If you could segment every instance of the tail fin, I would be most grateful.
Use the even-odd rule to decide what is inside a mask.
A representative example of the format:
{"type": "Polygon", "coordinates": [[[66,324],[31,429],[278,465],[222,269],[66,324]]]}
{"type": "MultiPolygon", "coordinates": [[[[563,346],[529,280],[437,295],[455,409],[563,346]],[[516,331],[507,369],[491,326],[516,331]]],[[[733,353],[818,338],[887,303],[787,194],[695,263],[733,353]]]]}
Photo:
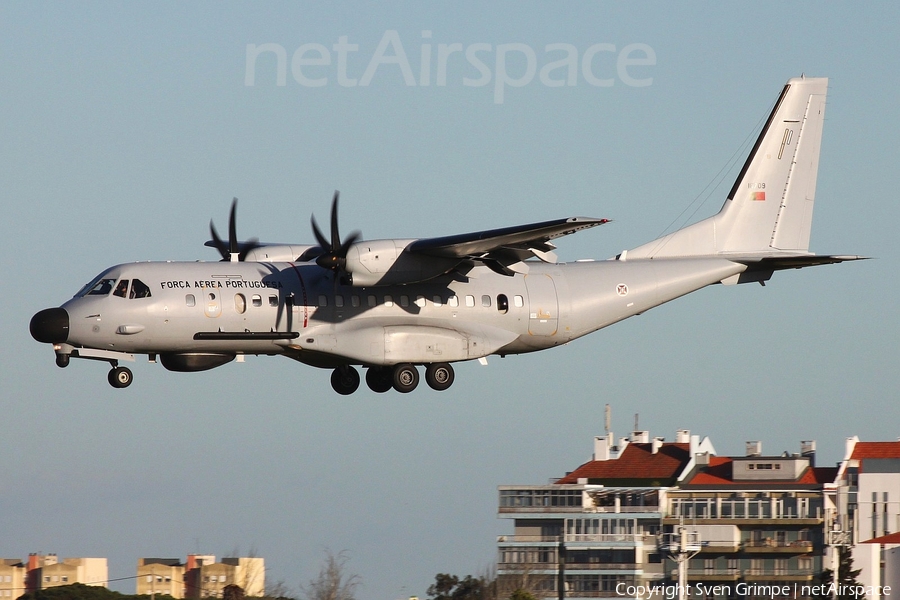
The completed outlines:
{"type": "Polygon", "coordinates": [[[627,252],[629,258],[720,255],[725,254],[751,255],[808,254],[828,78],[801,78],[790,79],[783,89],[762,131],[738,176],[719,214],[627,252]]]}

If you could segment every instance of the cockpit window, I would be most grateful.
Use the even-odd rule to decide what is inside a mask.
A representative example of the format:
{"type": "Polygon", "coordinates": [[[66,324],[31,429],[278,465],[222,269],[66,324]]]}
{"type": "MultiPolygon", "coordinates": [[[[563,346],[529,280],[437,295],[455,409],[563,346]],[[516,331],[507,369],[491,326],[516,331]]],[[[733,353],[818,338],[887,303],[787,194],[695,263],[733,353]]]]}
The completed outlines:
{"type": "Polygon", "coordinates": [[[131,291],[129,297],[130,299],[139,298],[146,298],[151,297],[151,292],[150,288],[139,279],[134,279],[132,283],[131,291]]]}
{"type": "Polygon", "coordinates": [[[114,296],[117,296],[122,298],[126,298],[128,288],[129,280],[127,279],[122,279],[116,286],[115,290],[113,293],[114,296]]]}
{"type": "Polygon", "coordinates": [[[109,278],[105,278],[99,280],[85,295],[91,295],[106,296],[111,292],[115,283],[115,279],[109,278]]]}

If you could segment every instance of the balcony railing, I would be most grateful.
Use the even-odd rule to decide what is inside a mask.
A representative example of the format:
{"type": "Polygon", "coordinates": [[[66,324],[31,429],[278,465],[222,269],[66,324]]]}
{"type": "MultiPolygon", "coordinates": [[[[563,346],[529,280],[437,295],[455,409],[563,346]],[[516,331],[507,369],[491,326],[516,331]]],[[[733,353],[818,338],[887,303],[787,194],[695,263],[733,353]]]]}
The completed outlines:
{"type": "MultiPolygon", "coordinates": [[[[642,564],[627,563],[589,562],[577,562],[567,561],[565,567],[570,570],[623,571],[638,571],[647,567],[642,564]]],[[[507,574],[518,572],[540,570],[558,570],[558,561],[554,558],[553,560],[542,562],[517,562],[513,563],[507,562],[497,562],[497,569],[503,571],[507,574]]]]}
{"type": "Polygon", "coordinates": [[[700,500],[696,499],[683,499],[675,498],[670,502],[670,512],[667,518],[706,519],[823,519],[823,509],[821,505],[815,504],[804,505],[794,502],[786,503],[782,500],[765,499],[741,499],[716,501],[715,499],[700,500]]]}
{"type": "MultiPolygon", "coordinates": [[[[565,534],[564,539],[565,542],[595,542],[599,543],[616,542],[656,544],[656,537],[652,535],[638,534],[565,534]]],[[[537,542],[550,543],[559,543],[560,539],[560,535],[503,535],[498,537],[498,543],[533,543],[537,542]]]]}
{"type": "Polygon", "coordinates": [[[796,549],[800,551],[812,549],[813,542],[808,540],[778,540],[766,539],[764,540],[748,540],[741,542],[742,547],[746,549],[796,549]]]}

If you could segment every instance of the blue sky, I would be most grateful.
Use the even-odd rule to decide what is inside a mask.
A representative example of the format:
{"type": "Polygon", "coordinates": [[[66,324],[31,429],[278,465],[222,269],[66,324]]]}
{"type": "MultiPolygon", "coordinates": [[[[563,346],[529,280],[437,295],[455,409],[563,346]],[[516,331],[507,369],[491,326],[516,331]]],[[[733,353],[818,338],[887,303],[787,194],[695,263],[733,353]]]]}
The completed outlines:
{"type": "Polygon", "coordinates": [[[348,551],[350,568],[362,577],[361,599],[421,597],[437,572],[477,573],[493,562],[496,535],[511,532],[511,523],[496,519],[496,485],[543,483],[588,459],[609,402],[616,434],[626,434],[639,412],[641,428],[672,439],[676,428],[710,436],[721,454],[740,454],[745,440],[762,440],[764,452],[799,451],[800,439],[817,439],[821,465],[840,460],[845,436],[887,441],[898,437],[898,282],[891,272],[898,245],[895,188],[900,9],[890,3],[680,3],[391,3],[374,5],[300,3],[34,4],[0,4],[0,187],[3,291],[0,438],[0,555],[21,558],[31,552],[110,557],[110,577],[132,577],[138,557],[254,551],[268,562],[269,577],[295,588],[315,575],[325,548],[348,551]],[[560,240],[560,258],[606,258],[659,236],[685,209],[697,219],[718,211],[744,157],[731,158],[757,129],[787,78],[802,74],[831,78],[811,247],[815,252],[868,255],[878,260],[778,273],[766,286],[712,287],[550,352],[461,365],[450,391],[337,397],[325,372],[277,358],[252,358],[205,373],[177,374],[139,361],[132,388],[117,392],[105,382],[105,365],[81,360],[58,370],[50,349],[31,340],[26,326],[33,312],[62,303],[105,267],[129,260],[217,260],[204,246],[211,217],[224,229],[231,197],[239,197],[239,233],[268,241],[311,242],[310,213],[325,221],[332,192],[341,190],[342,230],[360,229],[367,238],[436,236],[578,215],[611,218],[612,224],[560,240]],[[305,43],[329,51],[330,65],[299,64],[299,73],[326,83],[304,86],[289,67],[280,87],[273,53],[257,60],[254,85],[247,84],[247,45],[282,47],[289,62],[305,43]],[[576,47],[579,58],[598,43],[590,74],[613,85],[593,86],[579,68],[573,85],[550,86],[540,78],[540,69],[563,55],[545,50],[550,43],[576,47]],[[359,85],[385,36],[402,45],[415,80],[409,86],[401,66],[386,61],[359,85]],[[465,85],[485,76],[461,51],[448,57],[445,85],[437,85],[438,46],[478,50],[490,77],[487,85],[465,85]],[[617,68],[617,56],[634,43],[656,62],[627,67],[626,74],[650,84],[630,86],[617,68]],[[358,85],[341,85],[336,45],[342,37],[359,48],[347,54],[346,76],[358,85]],[[423,45],[431,45],[429,81],[421,85],[423,45]],[[535,53],[535,75],[527,80],[526,50],[535,53]],[[524,84],[500,88],[495,84],[501,73],[524,84]],[[508,49],[502,73],[496,62],[501,47],[508,49]]]}

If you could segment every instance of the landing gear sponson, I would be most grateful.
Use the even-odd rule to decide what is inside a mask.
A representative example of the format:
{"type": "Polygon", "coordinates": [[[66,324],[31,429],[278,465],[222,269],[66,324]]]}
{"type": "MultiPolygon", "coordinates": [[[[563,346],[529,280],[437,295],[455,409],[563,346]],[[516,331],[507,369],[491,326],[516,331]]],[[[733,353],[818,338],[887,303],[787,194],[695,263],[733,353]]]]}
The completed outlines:
{"type": "MultiPolygon", "coordinates": [[[[383,393],[393,388],[400,393],[409,393],[416,388],[420,380],[419,373],[415,365],[407,363],[402,363],[391,367],[369,367],[366,371],[365,380],[368,387],[376,393],[383,393]]],[[[360,377],[356,369],[351,366],[344,365],[334,369],[331,378],[332,387],[338,394],[347,395],[354,393],[360,385],[360,377]]],[[[448,389],[454,380],[454,371],[450,363],[431,363],[426,366],[425,379],[427,384],[434,390],[441,391],[448,389]]]]}

